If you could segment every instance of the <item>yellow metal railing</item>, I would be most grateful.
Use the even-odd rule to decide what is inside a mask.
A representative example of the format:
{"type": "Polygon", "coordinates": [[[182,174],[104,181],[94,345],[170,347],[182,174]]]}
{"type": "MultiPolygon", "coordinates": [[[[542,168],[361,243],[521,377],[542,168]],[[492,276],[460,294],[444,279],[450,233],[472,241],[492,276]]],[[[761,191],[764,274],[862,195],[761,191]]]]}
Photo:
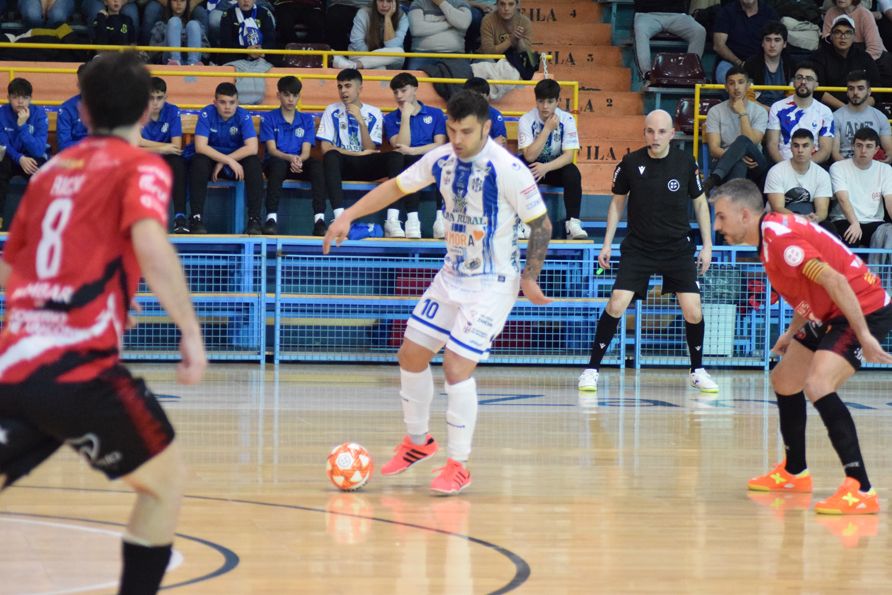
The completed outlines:
{"type": "MultiPolygon", "coordinates": [[[[249,53],[253,53],[273,55],[322,56],[322,67],[327,67],[330,58],[337,55],[344,56],[359,56],[436,58],[486,60],[498,60],[504,58],[504,54],[451,54],[416,52],[372,52],[325,50],[303,50],[263,49],[256,53],[243,48],[185,47],[163,46],[71,44],[57,43],[22,43],[0,42],[0,48],[19,49],[46,49],[69,50],[170,52],[214,54],[234,54],[243,55],[249,53]]],[[[546,61],[552,58],[551,54],[543,53],[541,55],[546,61]]]]}
{"type": "MultiPolygon", "coordinates": [[[[282,72],[250,73],[238,73],[230,71],[204,71],[194,68],[186,70],[165,70],[163,66],[148,65],[152,75],[163,76],[231,78],[281,78],[282,72]]],[[[76,68],[24,66],[0,66],[0,72],[8,72],[11,80],[17,73],[76,74],[76,68]]],[[[577,114],[579,107],[579,81],[556,81],[563,87],[568,87],[572,90],[571,101],[571,112],[577,114]]],[[[335,80],[337,75],[311,72],[302,73],[295,69],[294,76],[302,80],[335,80]]],[[[534,86],[538,81],[510,80],[489,80],[490,84],[521,86],[534,86]]],[[[463,84],[465,79],[418,77],[419,82],[463,84]]],[[[298,102],[298,109],[305,111],[323,111],[327,105],[309,105],[298,102]]],[[[377,75],[366,75],[362,77],[366,81],[390,81],[392,77],[377,75]]],[[[252,110],[269,110],[278,108],[278,105],[249,105],[252,110]]],[[[184,109],[202,109],[207,104],[177,104],[184,109]]],[[[60,105],[62,101],[36,101],[35,103],[46,105],[60,105]]],[[[503,115],[520,116],[527,112],[505,111],[503,115]]],[[[395,108],[389,107],[383,111],[390,111],[395,108]]]]}
{"type": "MultiPolygon", "coordinates": [[[[699,84],[695,85],[694,94],[694,107],[693,152],[695,159],[698,157],[700,148],[700,127],[701,121],[705,121],[706,115],[700,113],[700,108],[701,90],[725,90],[725,85],[714,83],[712,84],[699,84]]],[[[789,92],[794,92],[793,86],[765,85],[752,85],[753,91],[772,90],[781,90],[789,92]]],[[[848,89],[845,87],[816,87],[815,94],[819,92],[844,92],[848,89]]],[[[876,93],[885,93],[892,92],[892,88],[875,88],[871,90],[876,93]]]]}

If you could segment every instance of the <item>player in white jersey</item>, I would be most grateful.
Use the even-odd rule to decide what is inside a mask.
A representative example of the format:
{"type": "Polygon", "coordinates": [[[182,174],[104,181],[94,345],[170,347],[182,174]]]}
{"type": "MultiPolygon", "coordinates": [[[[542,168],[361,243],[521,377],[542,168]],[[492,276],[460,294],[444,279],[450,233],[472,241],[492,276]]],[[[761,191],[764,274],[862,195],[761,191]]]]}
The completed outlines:
{"type": "Polygon", "coordinates": [[[536,282],[543,265],[552,228],[535,180],[525,165],[489,138],[489,107],[484,97],[464,89],[451,98],[447,107],[447,131],[450,143],[433,150],[397,177],[377,187],[337,218],[323,240],[323,252],[328,254],[332,241],[339,243],[346,238],[353,220],[388,207],[402,197],[436,182],[444,199],[447,252],[444,265],[413,311],[398,355],[401,372],[401,399],[408,433],[397,447],[395,456],[381,467],[384,475],[395,475],[437,452],[438,444],[428,432],[434,385],[429,362],[445,346],[443,369],[446,381],[448,454],[447,464],[430,486],[435,494],[454,495],[472,483],[465,464],[469,458],[477,413],[477,392],[473,373],[479,361],[487,359],[492,342],[501,331],[521,289],[532,304],[543,305],[550,302],[536,282]],[[522,222],[530,227],[525,267],[520,269],[517,230],[522,222]]]}

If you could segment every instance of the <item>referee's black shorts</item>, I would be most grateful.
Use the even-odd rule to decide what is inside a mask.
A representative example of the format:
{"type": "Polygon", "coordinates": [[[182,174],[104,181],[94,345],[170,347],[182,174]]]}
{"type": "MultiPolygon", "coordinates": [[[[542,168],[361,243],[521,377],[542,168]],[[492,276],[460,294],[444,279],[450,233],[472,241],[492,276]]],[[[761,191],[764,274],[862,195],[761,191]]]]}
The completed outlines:
{"type": "Polygon", "coordinates": [[[0,384],[0,434],[4,439],[0,444],[0,475],[7,475],[7,484],[28,473],[63,444],[67,444],[86,458],[90,465],[112,479],[127,475],[164,450],[174,439],[174,430],[162,408],[142,379],[134,378],[122,364],[116,364],[92,380],[78,383],[58,382],[56,378],[42,376],[39,371],[24,382],[13,384],[0,384]]]}
{"type": "MultiPolygon", "coordinates": [[[[853,330],[846,318],[840,317],[821,323],[809,322],[796,333],[795,340],[811,351],[824,350],[831,351],[842,357],[857,371],[863,363],[862,350],[853,330]]],[[[892,303],[865,316],[869,331],[876,339],[882,342],[892,329],[892,303]]]]}
{"type": "Polygon", "coordinates": [[[618,274],[613,289],[633,291],[636,299],[642,299],[646,297],[651,275],[658,274],[663,276],[662,293],[700,293],[700,288],[697,280],[698,272],[695,258],[696,246],[687,236],[673,243],[650,246],[632,237],[627,237],[622,243],[618,274]]]}

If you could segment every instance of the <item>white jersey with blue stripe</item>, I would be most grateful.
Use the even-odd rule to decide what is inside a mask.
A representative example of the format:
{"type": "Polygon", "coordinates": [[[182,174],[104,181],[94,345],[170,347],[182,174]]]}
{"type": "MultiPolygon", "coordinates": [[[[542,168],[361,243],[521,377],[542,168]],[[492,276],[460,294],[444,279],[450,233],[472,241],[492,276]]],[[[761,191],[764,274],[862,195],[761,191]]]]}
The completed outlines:
{"type": "Polygon", "coordinates": [[[447,249],[444,270],[463,278],[491,276],[504,280],[517,277],[520,272],[519,251],[517,243],[517,225],[519,221],[529,222],[547,213],[537,185],[528,168],[517,158],[489,138],[482,150],[469,161],[460,160],[449,143],[432,150],[396,178],[399,188],[406,193],[416,192],[433,183],[437,185],[444,199],[444,215],[447,225],[446,237],[447,249]]]}

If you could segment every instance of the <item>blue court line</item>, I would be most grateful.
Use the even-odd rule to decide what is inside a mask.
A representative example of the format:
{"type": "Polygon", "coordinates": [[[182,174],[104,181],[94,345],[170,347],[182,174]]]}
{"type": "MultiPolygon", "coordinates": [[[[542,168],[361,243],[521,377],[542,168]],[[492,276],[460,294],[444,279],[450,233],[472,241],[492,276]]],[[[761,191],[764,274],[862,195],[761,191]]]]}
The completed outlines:
{"type": "MultiPolygon", "coordinates": [[[[478,397],[487,396],[497,397],[499,398],[482,399],[477,402],[481,405],[512,401],[523,400],[538,398],[543,398],[545,394],[521,394],[510,396],[506,396],[489,393],[478,393],[478,397]]],[[[540,404],[532,404],[536,406],[540,404]]]]}

